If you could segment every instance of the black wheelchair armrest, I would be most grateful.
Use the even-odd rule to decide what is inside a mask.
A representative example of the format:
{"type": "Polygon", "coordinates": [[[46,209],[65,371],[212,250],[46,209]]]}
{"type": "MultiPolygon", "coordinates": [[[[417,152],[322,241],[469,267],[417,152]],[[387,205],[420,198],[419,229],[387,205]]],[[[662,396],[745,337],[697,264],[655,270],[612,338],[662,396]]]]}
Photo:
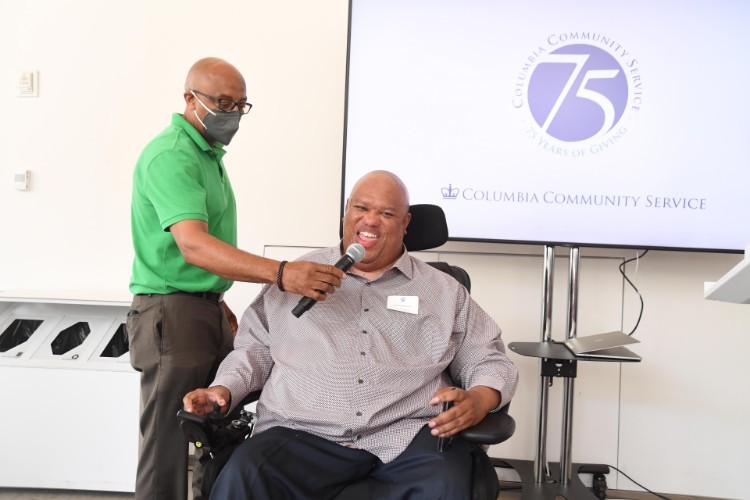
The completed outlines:
{"type": "MultiPolygon", "coordinates": [[[[204,448],[211,449],[224,446],[227,440],[235,441],[241,436],[244,431],[238,432],[232,431],[230,435],[220,427],[227,419],[227,415],[213,414],[203,416],[180,409],[177,413],[177,417],[181,430],[188,441],[192,443],[198,448],[204,448]]],[[[256,401],[260,398],[261,391],[256,391],[248,394],[240,403],[237,408],[240,409],[246,405],[256,401]]],[[[228,418],[233,418],[237,410],[228,418]]]]}
{"type": "Polygon", "coordinates": [[[476,425],[459,433],[460,438],[471,443],[487,445],[500,443],[510,438],[513,434],[515,430],[515,421],[507,412],[506,407],[497,412],[488,414],[483,420],[476,425]]]}
{"type": "Polygon", "coordinates": [[[183,434],[188,441],[193,443],[197,448],[201,448],[205,447],[210,449],[214,441],[214,432],[207,416],[203,416],[180,409],[177,413],[177,418],[183,434]]]}

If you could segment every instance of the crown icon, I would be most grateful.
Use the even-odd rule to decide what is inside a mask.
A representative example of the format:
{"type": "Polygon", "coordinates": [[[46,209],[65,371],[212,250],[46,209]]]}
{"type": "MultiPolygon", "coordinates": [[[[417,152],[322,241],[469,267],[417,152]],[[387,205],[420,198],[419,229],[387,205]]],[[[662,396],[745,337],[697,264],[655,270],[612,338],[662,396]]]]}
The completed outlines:
{"type": "Polygon", "coordinates": [[[459,189],[458,188],[454,188],[450,183],[449,186],[441,189],[441,194],[442,192],[443,199],[456,199],[458,195],[459,191],[459,189]]]}

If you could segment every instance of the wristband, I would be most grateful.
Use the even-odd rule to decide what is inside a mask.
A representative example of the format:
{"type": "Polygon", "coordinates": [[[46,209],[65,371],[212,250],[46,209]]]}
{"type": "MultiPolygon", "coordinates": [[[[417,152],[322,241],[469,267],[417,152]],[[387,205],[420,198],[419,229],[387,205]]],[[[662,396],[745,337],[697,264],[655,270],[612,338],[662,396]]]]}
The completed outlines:
{"type": "Polygon", "coordinates": [[[285,292],[285,290],[282,284],[282,277],[284,268],[287,263],[287,261],[286,260],[282,260],[278,269],[277,275],[276,278],[276,284],[280,291],[285,292]]]}

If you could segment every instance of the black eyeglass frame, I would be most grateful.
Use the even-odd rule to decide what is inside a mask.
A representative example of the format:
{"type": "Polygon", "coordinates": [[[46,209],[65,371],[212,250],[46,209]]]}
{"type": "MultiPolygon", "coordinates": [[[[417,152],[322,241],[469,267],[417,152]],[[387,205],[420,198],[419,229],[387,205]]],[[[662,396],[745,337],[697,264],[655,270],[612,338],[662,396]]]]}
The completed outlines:
{"type": "Polygon", "coordinates": [[[193,89],[190,89],[192,93],[202,96],[211,100],[218,106],[220,111],[230,112],[236,108],[243,115],[248,114],[252,107],[252,104],[248,102],[240,103],[228,98],[218,98],[193,89]]]}

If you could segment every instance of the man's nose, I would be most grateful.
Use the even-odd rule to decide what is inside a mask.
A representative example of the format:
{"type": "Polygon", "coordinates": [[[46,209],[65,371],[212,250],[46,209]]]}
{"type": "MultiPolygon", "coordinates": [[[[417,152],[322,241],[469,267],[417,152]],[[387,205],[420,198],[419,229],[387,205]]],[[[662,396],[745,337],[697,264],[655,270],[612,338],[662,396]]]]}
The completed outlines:
{"type": "Polygon", "coordinates": [[[380,219],[379,214],[375,211],[367,211],[365,214],[364,218],[364,222],[368,225],[372,226],[376,226],[380,224],[380,219]]]}

